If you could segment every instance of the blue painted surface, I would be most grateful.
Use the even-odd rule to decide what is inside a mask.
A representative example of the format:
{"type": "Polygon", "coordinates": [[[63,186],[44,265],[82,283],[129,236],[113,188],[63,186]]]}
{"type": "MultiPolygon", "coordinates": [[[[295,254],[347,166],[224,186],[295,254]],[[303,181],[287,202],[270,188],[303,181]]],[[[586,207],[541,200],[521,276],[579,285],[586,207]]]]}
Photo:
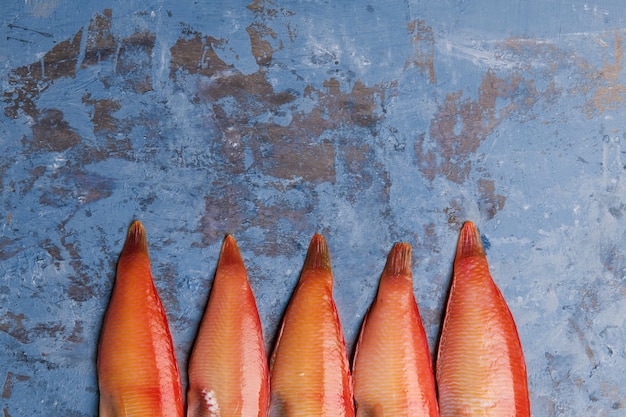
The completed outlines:
{"type": "Polygon", "coordinates": [[[333,2],[194,2],[109,2],[40,0],[4,5],[0,34],[0,80],[3,92],[0,116],[0,211],[0,378],[3,415],[97,416],[96,343],[126,230],[132,219],[142,219],[148,233],[155,282],[165,303],[182,371],[207,298],[223,235],[232,232],[240,244],[258,302],[269,350],[283,311],[296,282],[309,239],[316,230],[328,238],[336,280],[335,294],[348,345],[352,349],[364,312],[371,301],[388,251],[396,240],[413,244],[415,292],[434,352],[458,233],[463,220],[475,220],[488,243],[491,270],[515,316],[526,355],[533,416],[623,415],[625,406],[626,228],[625,159],[624,155],[626,94],[623,48],[626,14],[621,1],[578,2],[551,1],[333,2]]]}

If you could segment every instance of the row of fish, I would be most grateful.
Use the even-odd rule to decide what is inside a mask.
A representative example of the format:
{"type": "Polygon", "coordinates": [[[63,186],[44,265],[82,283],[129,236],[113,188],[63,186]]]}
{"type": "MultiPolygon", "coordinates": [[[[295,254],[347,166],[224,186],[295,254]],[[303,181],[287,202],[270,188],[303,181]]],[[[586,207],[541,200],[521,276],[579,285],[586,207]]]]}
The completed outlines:
{"type": "MultiPolygon", "coordinates": [[[[275,348],[268,362],[264,346],[261,323],[244,264],[234,238],[228,235],[223,244],[211,292],[190,357],[188,370],[187,417],[241,416],[300,417],[431,417],[438,416],[529,417],[530,413],[526,369],[517,329],[507,304],[491,277],[479,233],[473,223],[467,222],[461,231],[454,263],[454,274],[443,325],[434,372],[424,329],[413,292],[411,250],[408,243],[398,243],[392,248],[380,280],[377,296],[366,314],[359,337],[351,372],[340,322],[332,295],[333,279],[328,248],[324,238],[316,233],[311,241],[298,284],[287,307],[275,348]]],[[[99,410],[101,417],[159,416],[166,417],[183,417],[185,412],[179,371],[165,313],[152,279],[145,230],[139,221],[131,225],[118,263],[116,281],[101,333],[98,352],[99,410]]]]}

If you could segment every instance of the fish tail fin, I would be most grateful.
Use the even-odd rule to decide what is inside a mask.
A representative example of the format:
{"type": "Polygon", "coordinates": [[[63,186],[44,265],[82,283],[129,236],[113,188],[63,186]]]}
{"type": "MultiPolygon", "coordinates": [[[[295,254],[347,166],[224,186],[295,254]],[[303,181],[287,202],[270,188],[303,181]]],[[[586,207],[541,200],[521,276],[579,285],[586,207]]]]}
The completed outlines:
{"type": "Polygon", "coordinates": [[[385,276],[412,275],[412,248],[410,244],[401,242],[394,245],[388,256],[386,264],[382,274],[385,276]]]}
{"type": "Polygon", "coordinates": [[[134,220],[131,224],[128,230],[127,236],[122,252],[121,256],[124,257],[124,256],[139,253],[148,253],[148,246],[146,234],[145,230],[142,224],[139,220],[134,220]]]}
{"type": "Polygon", "coordinates": [[[237,243],[235,239],[232,235],[227,235],[223,243],[220,256],[218,262],[220,267],[229,265],[236,266],[243,266],[243,260],[238,247],[237,243]]]}
{"type": "Polygon", "coordinates": [[[460,234],[456,255],[457,258],[464,258],[474,256],[485,256],[484,250],[479,232],[474,223],[470,221],[464,222],[464,224],[460,234]]]}
{"type": "Polygon", "coordinates": [[[331,271],[330,259],[328,247],[326,240],[321,234],[315,233],[310,243],[305,260],[303,269],[320,269],[328,271],[331,271]]]}

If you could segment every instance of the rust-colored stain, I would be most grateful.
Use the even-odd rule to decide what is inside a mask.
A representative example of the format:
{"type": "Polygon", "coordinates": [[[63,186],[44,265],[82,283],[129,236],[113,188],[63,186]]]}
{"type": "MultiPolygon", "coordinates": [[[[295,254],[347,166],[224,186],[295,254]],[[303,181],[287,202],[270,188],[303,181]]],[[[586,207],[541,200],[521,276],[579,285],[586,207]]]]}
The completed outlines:
{"type": "Polygon", "coordinates": [[[431,83],[436,83],[436,78],[434,66],[435,40],[432,28],[423,20],[417,19],[407,23],[407,31],[410,35],[414,50],[414,56],[407,59],[405,67],[416,67],[423,73],[427,74],[428,78],[431,83]]]}
{"type": "Polygon", "coordinates": [[[606,54],[613,58],[612,62],[605,57],[603,67],[589,75],[597,85],[593,97],[589,99],[584,108],[585,115],[589,118],[606,111],[615,110],[622,107],[626,101],[626,86],[620,82],[620,76],[623,70],[623,61],[624,57],[623,42],[623,35],[621,31],[615,30],[614,35],[613,47],[610,54],[606,54]]]}

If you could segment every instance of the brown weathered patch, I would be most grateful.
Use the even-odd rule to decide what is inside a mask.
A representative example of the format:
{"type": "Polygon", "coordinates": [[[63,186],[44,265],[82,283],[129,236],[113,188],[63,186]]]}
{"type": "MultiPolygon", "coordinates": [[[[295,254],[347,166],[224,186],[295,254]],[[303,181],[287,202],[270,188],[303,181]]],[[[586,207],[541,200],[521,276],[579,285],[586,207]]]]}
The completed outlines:
{"type": "Polygon", "coordinates": [[[436,77],[434,67],[434,63],[435,41],[432,27],[426,24],[424,20],[419,19],[407,22],[407,31],[411,37],[411,41],[414,49],[414,56],[407,59],[405,68],[412,67],[418,68],[423,73],[427,73],[430,83],[436,83],[436,77]]]}
{"type": "Polygon", "coordinates": [[[63,113],[57,109],[44,109],[32,127],[33,136],[32,139],[32,146],[36,149],[59,152],[69,149],[80,143],[80,136],[70,128],[69,122],[65,121],[63,113]]]}
{"type": "Polygon", "coordinates": [[[53,243],[51,239],[45,239],[41,244],[41,245],[52,258],[58,261],[62,261],[63,260],[63,256],[61,254],[61,250],[58,246],[53,243]]]}
{"type": "Polygon", "coordinates": [[[590,118],[597,114],[601,114],[606,111],[614,110],[622,107],[626,101],[626,86],[620,82],[620,76],[623,70],[623,61],[624,57],[623,42],[623,37],[617,29],[614,33],[613,49],[609,55],[614,59],[612,63],[605,56],[603,67],[591,75],[591,81],[596,87],[595,91],[592,98],[588,100],[584,107],[584,112],[586,117],[590,118]]]}
{"type": "Polygon", "coordinates": [[[71,300],[82,302],[94,297],[96,295],[95,284],[92,283],[86,267],[82,263],[80,260],[74,260],[69,263],[75,272],[75,274],[68,277],[70,283],[67,288],[67,294],[71,300]]]}
{"type": "Polygon", "coordinates": [[[251,50],[252,54],[255,58],[256,63],[261,66],[267,66],[271,63],[273,54],[283,48],[283,44],[278,38],[277,33],[267,26],[263,24],[254,22],[246,28],[251,42],[251,50]]]}
{"type": "Polygon", "coordinates": [[[444,208],[444,212],[447,216],[447,224],[452,227],[456,229],[460,229],[465,221],[467,217],[465,211],[463,207],[464,205],[453,199],[448,206],[444,208]]]}
{"type": "Polygon", "coordinates": [[[0,260],[6,260],[11,258],[23,249],[19,247],[12,249],[16,241],[4,236],[0,238],[0,260]]]}
{"type": "Polygon", "coordinates": [[[327,182],[335,182],[335,152],[332,143],[327,142],[303,144],[302,142],[291,138],[284,138],[279,142],[270,142],[267,137],[257,139],[254,167],[259,170],[274,177],[292,180],[297,179],[308,183],[327,182]],[[265,141],[267,146],[262,146],[265,141]]]}
{"type": "Polygon", "coordinates": [[[65,325],[61,322],[44,322],[38,323],[32,327],[31,332],[35,338],[50,337],[57,337],[58,334],[64,333],[65,329],[65,325]]]}
{"type": "Polygon", "coordinates": [[[8,311],[0,318],[0,331],[4,332],[11,336],[23,344],[27,344],[32,341],[28,331],[25,327],[23,322],[27,317],[22,313],[16,314],[12,312],[8,311]]]}
{"type": "MultiPolygon", "coordinates": [[[[132,146],[130,137],[127,134],[131,128],[131,121],[120,119],[115,116],[115,113],[121,109],[121,105],[118,101],[111,99],[93,99],[91,94],[87,93],[82,97],[82,101],[85,105],[93,107],[89,114],[93,125],[93,131],[96,136],[103,139],[105,146],[101,146],[97,148],[89,147],[84,147],[80,149],[81,160],[85,162],[103,160],[110,157],[116,157],[120,158],[131,159],[132,155],[132,146]],[[121,138],[119,137],[122,132],[124,134],[121,138]]],[[[144,122],[143,118],[136,118],[132,120],[132,125],[135,126],[144,122]]]]}
{"type": "Polygon", "coordinates": [[[2,395],[1,395],[3,399],[7,399],[11,397],[13,388],[16,381],[17,382],[26,381],[30,379],[30,377],[25,375],[15,374],[9,370],[6,375],[2,390],[2,395]]]}
{"type": "Polygon", "coordinates": [[[83,322],[82,320],[79,320],[75,321],[74,326],[71,333],[67,338],[66,340],[72,343],[83,343],[85,342],[85,338],[83,336],[83,322]]]}
{"type": "Polygon", "coordinates": [[[151,74],[152,70],[152,53],[157,35],[151,32],[136,32],[122,40],[116,64],[116,75],[122,77],[122,86],[127,88],[139,94],[143,94],[153,90],[151,74]]]}
{"type": "Polygon", "coordinates": [[[209,36],[203,37],[198,33],[194,33],[191,38],[180,38],[176,42],[170,49],[171,58],[170,63],[170,78],[177,81],[179,71],[190,74],[198,74],[208,77],[212,77],[221,72],[228,70],[232,70],[234,67],[225,63],[216,53],[216,49],[224,45],[227,41],[218,39],[209,36]]]}
{"type": "Polygon", "coordinates": [[[231,183],[212,183],[213,195],[205,197],[205,211],[201,218],[198,232],[202,233],[202,240],[200,245],[196,244],[196,246],[208,246],[223,238],[225,234],[234,234],[248,225],[248,221],[243,205],[251,199],[247,196],[247,191],[231,183]]]}
{"type": "Polygon", "coordinates": [[[120,121],[112,114],[121,109],[121,105],[118,101],[111,99],[104,99],[96,100],[91,98],[91,94],[87,93],[82,97],[82,101],[84,104],[93,106],[93,110],[91,113],[91,118],[93,125],[93,131],[97,134],[104,132],[115,132],[118,128],[120,121]]]}
{"type": "Polygon", "coordinates": [[[288,23],[286,36],[284,36],[271,27],[272,23],[279,18],[284,18],[295,15],[293,11],[277,6],[272,0],[254,0],[247,8],[255,14],[255,20],[246,28],[251,44],[251,52],[254,57],[257,64],[262,67],[269,66],[273,58],[273,54],[283,49],[284,46],[281,39],[289,39],[293,42],[295,35],[295,31],[288,23]]]}
{"type": "Polygon", "coordinates": [[[444,103],[440,106],[431,122],[429,137],[424,134],[420,135],[415,143],[416,162],[425,177],[433,181],[436,175],[443,175],[449,180],[459,184],[464,182],[469,174],[472,166],[472,161],[470,157],[493,130],[503,116],[510,108],[503,108],[497,116],[495,106],[497,98],[510,98],[511,91],[515,90],[518,79],[508,80],[499,78],[489,70],[485,75],[480,86],[477,100],[463,100],[461,92],[447,94],[444,103]]]}
{"type": "Polygon", "coordinates": [[[20,110],[31,117],[36,118],[38,114],[34,101],[42,92],[46,90],[55,79],[62,78],[71,78],[75,77],[77,63],[82,35],[82,29],[72,39],[61,42],[53,47],[49,52],[44,55],[42,62],[37,62],[11,70],[8,79],[9,89],[3,93],[4,102],[9,104],[4,108],[5,116],[16,119],[20,110]]]}
{"type": "Polygon", "coordinates": [[[497,212],[503,209],[506,201],[506,197],[495,193],[495,180],[491,179],[481,179],[478,180],[479,204],[479,208],[482,214],[489,220],[493,218],[497,212]]]}
{"type": "MultiPolygon", "coordinates": [[[[171,48],[170,78],[178,84],[189,76],[193,76],[189,93],[194,103],[209,107],[207,123],[221,133],[208,144],[214,157],[222,161],[223,174],[230,176],[247,175],[251,172],[285,180],[297,187],[313,187],[320,182],[336,182],[336,163],[338,158],[348,166],[348,170],[355,178],[353,193],[371,184],[375,168],[367,165],[368,146],[354,137],[346,138],[332,132],[336,129],[363,130],[355,134],[377,135],[379,122],[383,121],[385,92],[396,84],[369,87],[357,80],[348,91],[343,90],[339,79],[326,80],[321,90],[307,85],[303,91],[276,91],[268,80],[264,68],[250,74],[243,74],[220,59],[216,51],[224,46],[224,41],[189,31],[184,38],[180,38],[171,48]],[[315,103],[313,107],[303,110],[299,99],[315,103]]],[[[210,245],[222,238],[224,233],[233,233],[242,228],[253,225],[274,230],[278,221],[304,220],[308,209],[283,205],[255,203],[255,209],[241,206],[251,200],[247,189],[231,178],[218,180],[211,185],[215,192],[205,198],[205,211],[198,230],[202,235],[200,246],[210,245]],[[280,218],[268,218],[266,210],[280,211],[280,218]],[[249,216],[250,209],[257,215],[249,216]]],[[[259,0],[248,6],[258,19],[248,28],[251,38],[252,52],[261,67],[269,63],[274,52],[282,47],[272,38],[283,29],[269,27],[276,16],[287,16],[291,12],[274,7],[273,3],[259,0]]],[[[285,235],[278,229],[274,235],[267,237],[268,241],[280,241],[285,235]]],[[[388,191],[389,179],[386,175],[380,188],[388,191]]],[[[277,187],[285,186],[281,181],[276,181],[277,187]]]]}
{"type": "Polygon", "coordinates": [[[111,31],[112,17],[112,9],[104,9],[102,13],[96,13],[91,20],[87,31],[84,58],[81,67],[83,69],[108,59],[117,51],[117,42],[111,31]]]}

